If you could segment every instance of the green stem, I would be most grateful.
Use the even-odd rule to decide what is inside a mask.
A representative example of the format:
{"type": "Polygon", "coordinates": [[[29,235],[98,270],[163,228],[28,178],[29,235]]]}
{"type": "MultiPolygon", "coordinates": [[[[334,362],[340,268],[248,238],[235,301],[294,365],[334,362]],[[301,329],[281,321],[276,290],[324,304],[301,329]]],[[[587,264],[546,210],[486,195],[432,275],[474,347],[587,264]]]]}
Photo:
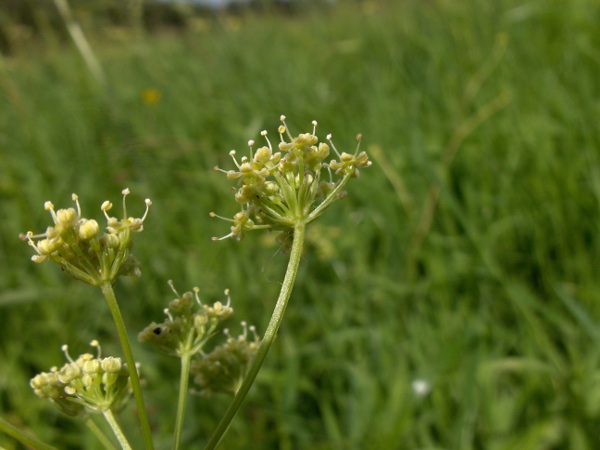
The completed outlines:
{"type": "Polygon", "coordinates": [[[179,449],[186,405],[187,400],[191,353],[186,353],[181,356],[181,367],[180,382],[178,403],[176,421],[174,435],[173,449],[175,450],[179,449]]]}
{"type": "Polygon", "coordinates": [[[4,432],[4,433],[20,442],[29,448],[36,450],[57,450],[56,448],[50,445],[43,442],[36,437],[24,432],[17,427],[11,424],[4,419],[0,418],[0,431],[4,432]]]}
{"type": "Polygon", "coordinates": [[[277,302],[263,339],[255,357],[241,386],[235,396],[233,401],[205,447],[205,450],[213,450],[217,447],[244,400],[258,373],[281,324],[286,307],[291,294],[301,258],[305,233],[305,222],[295,224],[293,242],[290,254],[290,258],[277,302]]]}
{"type": "Polygon", "coordinates": [[[106,450],[117,450],[110,441],[109,439],[89,415],[84,416],[84,421],[86,425],[99,441],[106,450]]]}
{"type": "Polygon", "coordinates": [[[111,410],[107,409],[103,411],[104,417],[112,429],[123,450],[132,450],[130,445],[122,430],[118,424],[111,410]]]}
{"type": "Polygon", "coordinates": [[[346,174],[338,184],[322,203],[317,206],[309,215],[307,219],[307,224],[311,222],[322,214],[332,203],[338,199],[338,196],[341,191],[352,175],[346,174]]]}
{"type": "Polygon", "coordinates": [[[112,286],[109,281],[105,281],[100,286],[107,301],[115,323],[127,365],[128,365],[131,382],[143,435],[145,443],[146,450],[153,450],[153,445],[151,432],[140,383],[135,362],[128,337],[126,329],[112,286]]]}
{"type": "Polygon", "coordinates": [[[106,87],[106,79],[102,68],[83,32],[79,24],[74,20],[67,0],[53,0],[67,28],[69,34],[81,55],[90,72],[98,84],[102,87],[106,87]]]}

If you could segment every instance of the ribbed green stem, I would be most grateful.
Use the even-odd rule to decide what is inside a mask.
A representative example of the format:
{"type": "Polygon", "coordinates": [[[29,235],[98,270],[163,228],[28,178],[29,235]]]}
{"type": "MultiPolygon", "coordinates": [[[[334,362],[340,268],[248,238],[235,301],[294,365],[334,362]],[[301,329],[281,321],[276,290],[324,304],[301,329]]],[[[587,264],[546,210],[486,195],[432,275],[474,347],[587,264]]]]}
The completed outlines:
{"type": "Polygon", "coordinates": [[[100,286],[107,301],[115,323],[125,358],[129,371],[131,382],[143,435],[146,449],[153,450],[153,446],[152,437],[137,370],[124,322],[111,283],[107,281],[101,284],[100,286]]]}
{"type": "Polygon", "coordinates": [[[36,450],[58,450],[52,446],[41,441],[36,437],[24,432],[15,426],[11,424],[4,419],[0,418],[0,430],[9,436],[20,442],[29,448],[36,450]]]}
{"type": "Polygon", "coordinates": [[[290,258],[277,302],[263,339],[255,357],[243,382],[240,388],[236,394],[232,403],[205,447],[205,450],[214,450],[220,442],[244,400],[258,373],[281,324],[286,307],[291,294],[301,258],[305,233],[305,223],[295,224],[294,231],[293,242],[290,254],[290,258]]]}
{"type": "Polygon", "coordinates": [[[85,424],[101,443],[105,450],[116,450],[116,449],[108,437],[104,433],[97,425],[92,418],[87,414],[84,418],[85,424]]]}
{"type": "Polygon", "coordinates": [[[103,411],[103,415],[113,431],[115,435],[121,446],[122,450],[132,450],[130,445],[122,430],[118,424],[111,410],[107,409],[108,410],[103,411]]]}
{"type": "Polygon", "coordinates": [[[175,428],[174,433],[173,449],[178,450],[180,445],[182,431],[186,404],[188,395],[188,389],[191,355],[187,353],[181,356],[181,369],[180,380],[179,395],[175,428]]]}

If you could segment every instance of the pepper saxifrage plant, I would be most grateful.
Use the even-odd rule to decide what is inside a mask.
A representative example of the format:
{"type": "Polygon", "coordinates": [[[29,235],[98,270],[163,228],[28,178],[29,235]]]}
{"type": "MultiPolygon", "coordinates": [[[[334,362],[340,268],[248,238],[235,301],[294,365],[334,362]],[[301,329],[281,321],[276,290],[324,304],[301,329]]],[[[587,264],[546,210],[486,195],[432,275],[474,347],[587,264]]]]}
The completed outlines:
{"type": "MultiPolygon", "coordinates": [[[[172,448],[180,448],[190,374],[198,388],[193,391],[206,395],[217,391],[234,395],[232,403],[206,445],[206,449],[216,448],[251,387],[280,326],[292,289],[301,258],[306,226],[321,215],[332,203],[345,196],[344,188],[349,179],[357,177],[360,169],[371,165],[366,153],[359,150],[361,135],[357,136],[358,143],[353,153],[338,152],[328,134],[326,142],[318,142],[315,120],[311,132],[292,137],[283,117],[278,132],[280,141],[276,152],[264,130],[265,145],[254,150],[255,141],[249,141],[249,155],[237,159],[235,150],[230,152],[236,168],[228,171],[214,167],[239,183],[234,190],[240,209],[232,219],[211,215],[232,222],[230,233],[217,240],[233,237],[240,241],[247,232],[259,229],[280,231],[278,241],[289,254],[289,261],[276,305],[262,341],[253,327],[242,322],[243,333],[235,338],[224,328],[225,343],[204,351],[207,342],[216,335],[222,322],[233,315],[229,290],[225,290],[225,299],[208,304],[201,302],[198,288],[180,295],[169,280],[169,284],[176,297],[164,311],[165,317],[161,323],[153,322],[139,333],[139,340],[181,360],[181,374],[172,448]],[[332,148],[335,155],[334,159],[328,159],[332,148]]],[[[36,395],[47,399],[66,415],[82,418],[106,448],[114,448],[114,438],[105,435],[90,418],[90,414],[103,414],[122,450],[132,448],[115,416],[132,396],[135,400],[146,449],[153,449],[153,442],[140,383],[140,367],[135,361],[113,287],[119,276],[141,276],[140,264],[131,253],[133,235],[142,231],[152,201],[146,200],[146,211],[141,218],[127,217],[126,200],[129,190],[123,190],[123,219],[109,216],[112,204],[106,200],[101,207],[107,222],[104,232],[96,220],[84,218],[77,195],[72,197],[76,207],[56,210],[51,202],[44,204],[55,222],[42,234],[28,233],[21,237],[35,249],[34,262],[52,261],[76,279],[100,288],[112,313],[124,357],[102,357],[99,343],[93,340],[91,345],[97,349],[97,356],[86,353],[73,360],[66,345],[62,347],[68,362],[60,368],[54,367],[33,377],[30,384],[36,395]]],[[[0,418],[0,430],[34,449],[50,449],[54,448],[0,418]]]]}

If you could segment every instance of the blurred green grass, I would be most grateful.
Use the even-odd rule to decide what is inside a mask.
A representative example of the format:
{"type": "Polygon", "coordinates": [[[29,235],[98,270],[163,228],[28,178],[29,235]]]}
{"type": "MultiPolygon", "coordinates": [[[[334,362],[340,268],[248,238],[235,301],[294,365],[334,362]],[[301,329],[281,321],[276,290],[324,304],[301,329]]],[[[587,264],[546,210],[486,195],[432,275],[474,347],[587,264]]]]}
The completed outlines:
{"type": "MultiPolygon", "coordinates": [[[[332,131],[337,148],[353,151],[359,131],[375,164],[348,186],[349,196],[312,227],[297,284],[282,329],[256,385],[225,440],[225,448],[310,449],[595,449],[600,447],[599,245],[600,155],[600,6],[594,1],[386,1],[341,4],[296,15],[250,13],[199,21],[186,32],[136,36],[116,28],[85,29],[109,81],[105,90],[98,87],[71,44],[51,41],[0,61],[0,211],[3,227],[0,236],[0,406],[3,416],[63,448],[100,448],[79,424],[60,417],[29,391],[29,377],[62,361],[61,344],[68,342],[73,352],[86,352],[89,340],[99,338],[106,354],[120,354],[110,316],[99,292],[68,279],[55,267],[30,263],[31,250],[16,238],[21,231],[43,231],[50,221],[42,202],[52,200],[58,208],[70,206],[70,194],[77,191],[87,216],[97,215],[105,198],[117,204],[123,187],[130,187],[129,212],[141,214],[146,196],[154,202],[145,232],[137,236],[135,254],[142,263],[143,277],[118,283],[117,290],[132,337],[150,321],[159,319],[171,295],[166,280],[173,279],[180,292],[199,285],[205,299],[219,298],[224,288],[231,288],[236,321],[247,320],[264,331],[286,262],[268,235],[251,234],[242,242],[212,242],[209,237],[227,234],[228,224],[207,217],[211,210],[227,216],[236,212],[227,181],[211,168],[229,165],[228,150],[240,150],[264,128],[274,133],[283,112],[293,130],[304,133],[316,118],[320,137],[332,131]],[[161,94],[157,104],[145,104],[141,94],[151,88],[161,94]],[[415,380],[427,381],[431,392],[421,397],[412,387],[415,380]]],[[[147,384],[147,403],[160,448],[167,448],[171,434],[178,362],[134,344],[147,384]]],[[[227,406],[228,398],[192,400],[185,433],[186,448],[200,448],[227,406]]],[[[132,408],[123,417],[131,430],[135,421],[132,408]]],[[[0,435],[0,445],[11,450],[16,445],[0,435]]]]}

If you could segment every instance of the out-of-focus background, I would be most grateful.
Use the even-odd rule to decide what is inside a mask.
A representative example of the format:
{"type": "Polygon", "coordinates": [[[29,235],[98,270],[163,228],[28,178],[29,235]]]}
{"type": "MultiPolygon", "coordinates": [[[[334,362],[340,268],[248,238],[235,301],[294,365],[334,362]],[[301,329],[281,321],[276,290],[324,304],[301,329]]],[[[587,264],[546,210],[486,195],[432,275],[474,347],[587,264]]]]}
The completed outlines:
{"type": "MultiPolygon", "coordinates": [[[[77,192],[86,216],[101,219],[100,204],[108,199],[119,206],[121,189],[129,186],[128,213],[140,216],[146,196],[154,202],[143,233],[135,237],[135,254],[142,264],[142,278],[120,280],[116,287],[146,384],[147,405],[159,449],[170,447],[179,362],[138,344],[135,336],[174,298],[166,282],[172,278],[180,292],[199,286],[206,302],[221,299],[224,288],[231,288],[235,316],[227,325],[237,335],[241,319],[255,324],[262,335],[272,309],[287,260],[268,233],[250,233],[243,242],[209,240],[228,233],[229,224],[207,216],[210,210],[229,217],[237,211],[228,180],[212,168],[232,166],[228,151],[240,151],[265,128],[274,136],[282,113],[295,133],[310,131],[315,118],[321,138],[331,131],[338,149],[353,152],[359,131],[374,164],[348,186],[348,196],[310,228],[304,258],[283,326],[253,389],[223,443],[226,449],[600,449],[600,26],[598,1],[470,0],[271,1],[182,3],[103,0],[2,0],[0,13],[0,408],[2,417],[63,449],[101,448],[83,425],[61,416],[27,386],[32,375],[65,361],[59,347],[66,342],[74,355],[89,351],[88,342],[99,338],[105,354],[120,355],[115,329],[100,291],[69,278],[51,263],[31,263],[32,249],[18,239],[20,231],[44,231],[51,221],[42,204],[49,199],[59,208],[72,206],[71,193],[77,192]]],[[[184,448],[201,448],[229,403],[228,397],[192,398],[184,434],[184,448]]],[[[135,430],[134,407],[121,414],[127,430],[135,430]]],[[[2,435],[0,447],[22,448],[2,435]]]]}

